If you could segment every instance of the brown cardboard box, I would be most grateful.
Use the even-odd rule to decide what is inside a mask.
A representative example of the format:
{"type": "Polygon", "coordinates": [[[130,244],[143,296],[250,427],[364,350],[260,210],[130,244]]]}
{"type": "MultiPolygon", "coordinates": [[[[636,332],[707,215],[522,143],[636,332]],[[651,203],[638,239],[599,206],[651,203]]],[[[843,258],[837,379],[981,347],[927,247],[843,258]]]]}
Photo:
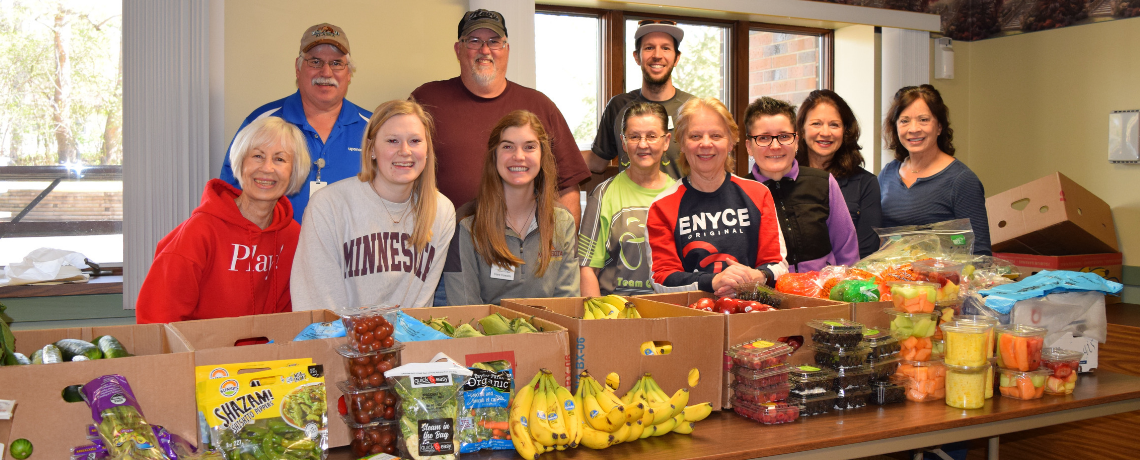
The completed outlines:
{"type": "Polygon", "coordinates": [[[516,385],[523,385],[544,367],[553,372],[556,380],[569,388],[570,382],[570,372],[569,337],[566,328],[541,318],[532,318],[519,312],[493,305],[466,306],[402,309],[403,312],[416,319],[447,317],[450,323],[457,326],[462,323],[470,323],[475,329],[484,332],[478,320],[496,312],[510,319],[523,316],[543,332],[527,334],[516,334],[415,342],[407,342],[402,353],[403,362],[427,362],[438,353],[443,352],[459,363],[469,366],[476,362],[504,359],[511,361],[515,374],[516,385]]]}
{"type": "MultiPolygon", "coordinates": [[[[783,337],[801,336],[803,345],[789,358],[789,362],[796,365],[814,363],[814,353],[811,349],[812,344],[811,335],[812,329],[805,324],[813,319],[850,319],[852,304],[824,299],[792,295],[787,295],[777,311],[725,315],[725,326],[722,352],[732,346],[761,338],[771,342],[783,337]]],[[[676,305],[688,305],[703,297],[711,297],[711,294],[700,291],[636,296],[641,299],[649,299],[676,305]]],[[[732,380],[729,372],[722,370],[725,390],[722,394],[722,408],[729,408],[731,395],[728,389],[732,380]]],[[[726,369],[730,363],[725,362],[726,369]]]]}
{"type": "Polygon", "coordinates": [[[1095,195],[1060,173],[1055,173],[987,198],[986,203],[993,252],[1051,255],[1093,254],[1118,252],[1119,248],[1110,206],[1095,195]]]}
{"type": "Polygon", "coordinates": [[[868,328],[889,329],[890,324],[892,317],[884,311],[893,308],[893,303],[889,301],[882,301],[880,302],[862,302],[853,304],[853,320],[862,324],[868,328]]]}
{"type": "Polygon", "coordinates": [[[649,372],[662,388],[670,394],[687,385],[689,369],[697,368],[702,382],[690,391],[690,404],[707,401],[713,404],[714,409],[720,409],[722,385],[722,353],[723,316],[643,299],[631,299],[644,319],[582,320],[584,297],[555,298],[503,299],[501,303],[503,307],[548,320],[567,328],[572,345],[572,380],[577,381],[577,373],[587,369],[594,378],[601,382],[609,372],[616,372],[620,377],[619,395],[625,393],[644,373],[649,372]],[[673,351],[669,354],[648,356],[641,353],[641,345],[649,341],[670,342],[673,351]]]}
{"type": "MultiPolygon", "coordinates": [[[[1063,270],[1094,273],[1108,280],[1122,282],[1123,257],[1120,252],[1115,253],[1074,255],[1064,256],[1049,256],[1006,253],[994,253],[995,257],[1005,260],[1015,265],[1020,272],[1019,280],[1044,270],[1063,270]]],[[[1107,303],[1120,303],[1120,297],[1109,295],[1105,297],[1107,303]]]]}
{"type": "MultiPolygon", "coordinates": [[[[196,366],[288,359],[311,358],[313,362],[324,366],[328,413],[328,430],[330,447],[345,446],[350,442],[348,430],[337,412],[337,402],[342,394],[335,383],[347,379],[342,358],[334,349],[347,342],[346,337],[292,342],[293,338],[307,326],[313,323],[339,320],[339,316],[328,310],[309,311],[190,321],[171,323],[170,328],[187,344],[193,355],[196,366]],[[273,343],[235,347],[237,340],[262,337],[270,339],[273,343]]],[[[195,398],[189,397],[190,411],[196,414],[195,398]]],[[[191,367],[190,382],[195,381],[191,367]]],[[[186,439],[196,439],[196,435],[192,434],[186,439]]]]}
{"type": "MultiPolygon", "coordinates": [[[[166,427],[171,432],[189,440],[197,439],[197,422],[194,398],[194,366],[193,355],[183,342],[164,325],[158,324],[92,327],[40,330],[14,331],[17,351],[30,357],[36,349],[64,338],[89,340],[102,335],[114,335],[134,357],[40,365],[1,367],[0,372],[0,399],[17,400],[13,420],[0,421],[0,442],[9,445],[12,440],[23,438],[30,440],[34,448],[33,459],[69,459],[71,448],[88,444],[86,426],[93,423],[91,409],[83,402],[68,403],[62,399],[61,392],[66,386],[84,384],[103,375],[118,374],[126,377],[141,406],[144,416],[149,423],[166,427]]],[[[11,459],[10,453],[5,452],[3,459],[11,459]]]]}

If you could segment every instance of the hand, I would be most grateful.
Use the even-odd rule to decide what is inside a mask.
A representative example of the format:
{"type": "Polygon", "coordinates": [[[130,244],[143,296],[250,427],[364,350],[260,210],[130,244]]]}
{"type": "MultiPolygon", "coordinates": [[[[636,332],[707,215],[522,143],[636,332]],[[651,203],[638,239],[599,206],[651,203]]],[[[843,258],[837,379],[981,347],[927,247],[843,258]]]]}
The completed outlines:
{"type": "MultiPolygon", "coordinates": [[[[754,272],[759,272],[732,260],[728,260],[727,265],[721,272],[715,275],[712,284],[715,292],[722,292],[727,288],[734,291],[737,286],[743,283],[751,281],[754,276],[754,272]]],[[[763,277],[762,273],[759,274],[763,277]]]]}

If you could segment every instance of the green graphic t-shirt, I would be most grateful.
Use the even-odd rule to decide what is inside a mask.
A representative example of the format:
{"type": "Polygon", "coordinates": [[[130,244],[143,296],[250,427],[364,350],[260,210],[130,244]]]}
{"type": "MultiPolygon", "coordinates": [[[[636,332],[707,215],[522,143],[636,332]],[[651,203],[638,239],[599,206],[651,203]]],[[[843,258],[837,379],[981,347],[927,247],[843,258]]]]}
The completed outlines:
{"type": "Polygon", "coordinates": [[[644,188],[633,182],[624,171],[598,185],[589,195],[580,230],[578,249],[581,266],[599,269],[598,276],[600,290],[602,295],[613,293],[628,295],[653,293],[646,226],[648,209],[655,197],[668,186],[656,190],[644,188]]]}

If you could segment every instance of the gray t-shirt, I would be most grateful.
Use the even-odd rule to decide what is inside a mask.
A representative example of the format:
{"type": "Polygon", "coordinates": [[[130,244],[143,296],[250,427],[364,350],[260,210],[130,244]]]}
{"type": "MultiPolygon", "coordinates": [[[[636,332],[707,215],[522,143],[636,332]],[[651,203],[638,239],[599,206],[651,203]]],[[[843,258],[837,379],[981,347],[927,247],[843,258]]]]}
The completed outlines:
{"type": "MultiPolygon", "coordinates": [[[[651,101],[643,97],[640,89],[635,89],[629,92],[617,95],[610,100],[604,110],[592,148],[595,155],[606,160],[611,160],[615,157],[619,157],[619,170],[624,170],[629,166],[630,162],[623,148],[622,141],[622,124],[625,113],[630,106],[638,102],[655,102],[663,105],[670,118],[667,126],[668,132],[672,132],[679,108],[693,96],[678,89],[674,97],[666,101],[651,101]]],[[[679,154],[679,139],[673,138],[661,161],[661,170],[674,178],[681,178],[680,170],[676,161],[679,154]]]]}

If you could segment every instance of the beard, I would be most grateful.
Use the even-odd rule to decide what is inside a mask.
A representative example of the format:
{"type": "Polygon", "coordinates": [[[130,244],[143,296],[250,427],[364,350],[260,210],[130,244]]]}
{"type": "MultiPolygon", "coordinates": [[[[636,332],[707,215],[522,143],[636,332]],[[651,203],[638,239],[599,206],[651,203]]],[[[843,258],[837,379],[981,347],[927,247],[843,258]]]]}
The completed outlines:
{"type": "Polygon", "coordinates": [[[670,82],[671,74],[675,67],[670,67],[666,73],[659,79],[654,79],[646,69],[648,66],[642,66],[643,87],[658,91],[660,89],[670,82]]]}
{"type": "Polygon", "coordinates": [[[472,79],[478,84],[482,86],[488,86],[494,82],[497,78],[499,73],[497,68],[497,64],[490,55],[478,55],[472,63],[470,67],[472,79]],[[492,65],[489,69],[481,67],[477,62],[481,59],[486,59],[490,60],[492,65]]]}

